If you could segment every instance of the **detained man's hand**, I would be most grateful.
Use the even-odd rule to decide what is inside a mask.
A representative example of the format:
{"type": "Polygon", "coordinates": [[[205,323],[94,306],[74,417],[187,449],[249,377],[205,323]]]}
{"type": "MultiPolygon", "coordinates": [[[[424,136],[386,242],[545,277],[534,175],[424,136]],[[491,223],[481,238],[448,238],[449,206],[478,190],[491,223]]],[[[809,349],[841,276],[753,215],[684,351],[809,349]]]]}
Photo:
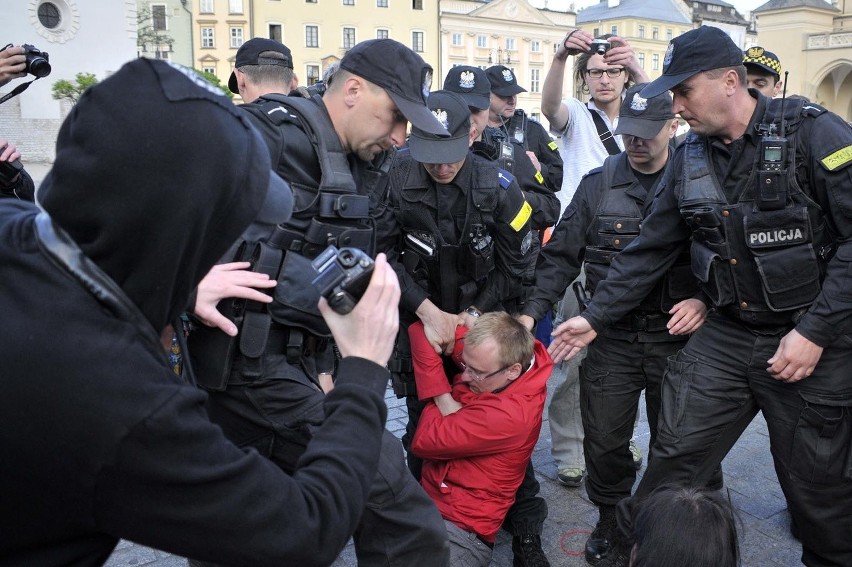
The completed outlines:
{"type": "Polygon", "coordinates": [[[692,333],[700,327],[704,322],[706,318],[707,310],[706,304],[699,299],[691,298],[675,304],[669,312],[672,316],[667,325],[670,335],[680,335],[692,333]]]}
{"type": "Polygon", "coordinates": [[[781,339],[778,348],[772,358],[767,361],[770,366],[766,369],[774,379],[788,383],[794,383],[810,376],[813,372],[823,352],[823,348],[810,341],[793,329],[781,339]]]}

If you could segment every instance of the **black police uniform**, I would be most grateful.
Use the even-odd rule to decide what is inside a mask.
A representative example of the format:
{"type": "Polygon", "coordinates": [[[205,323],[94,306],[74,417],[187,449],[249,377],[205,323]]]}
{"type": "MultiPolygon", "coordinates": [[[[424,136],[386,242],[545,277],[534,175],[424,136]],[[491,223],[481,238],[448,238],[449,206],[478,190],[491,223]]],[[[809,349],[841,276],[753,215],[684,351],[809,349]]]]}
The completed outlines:
{"type": "Polygon", "coordinates": [[[546,186],[555,192],[560,190],[563,182],[563,162],[558,150],[558,145],[552,139],[544,127],[538,122],[528,117],[523,109],[517,109],[511,118],[504,120],[501,126],[497,127],[490,126],[486,128],[487,136],[491,136],[517,144],[522,147],[524,151],[532,151],[539,160],[541,167],[541,174],[545,181],[546,186]]]}
{"type": "MultiPolygon", "coordinates": [[[[197,382],[209,390],[208,414],[237,445],[256,449],[290,473],[312,436],[312,430],[325,419],[324,394],[318,385],[318,373],[334,369],[335,357],[330,344],[330,335],[316,307],[319,297],[312,284],[311,260],[329,244],[359,247],[372,255],[377,247],[394,254],[374,228],[377,223],[393,234],[393,214],[385,209],[386,218],[378,223],[368,195],[382,176],[365,163],[344,153],[321,98],[284,97],[273,93],[242,107],[265,139],[279,174],[290,183],[294,194],[293,218],[276,230],[263,247],[248,247],[256,251],[253,260],[256,269],[270,270],[279,281],[270,305],[248,303],[243,310],[239,337],[224,359],[224,381],[219,382],[222,370],[208,369],[206,375],[198,369],[209,350],[201,339],[189,348],[197,374],[197,382]]],[[[445,527],[437,509],[406,468],[399,441],[385,429],[380,462],[358,530],[354,534],[356,553],[360,565],[437,566],[449,561],[445,527]]]]}
{"type": "Polygon", "coordinates": [[[691,254],[694,272],[715,308],[676,358],[669,362],[662,389],[662,405],[656,441],[636,497],[641,497],[665,482],[704,484],[759,410],[767,421],[775,467],[803,546],[803,563],[810,565],[852,565],[852,382],[849,378],[852,355],[852,148],[852,128],[841,119],[818,106],[793,99],[786,100],[788,190],[781,194],[763,191],[766,176],[759,174],[761,134],[757,128],[772,117],[778,126],[781,100],[771,100],[751,90],[758,103],[744,135],[727,145],[719,138],[690,135],[674,156],[638,239],[612,262],[608,278],[598,286],[595,298],[583,314],[597,331],[612,325],[639,303],[692,237],[691,254]],[[793,384],[775,380],[765,369],[783,337],[792,329],[824,349],[812,375],[793,384]]]}
{"type": "MultiPolygon", "coordinates": [[[[402,234],[402,263],[406,270],[401,275],[401,329],[417,320],[415,311],[426,298],[445,312],[458,313],[471,305],[484,312],[500,309],[501,303],[519,296],[522,291],[521,276],[527,264],[533,237],[530,227],[531,208],[513,177],[494,162],[470,153],[451,184],[437,184],[405,149],[397,154],[391,170],[390,197],[402,234]]],[[[514,534],[540,534],[547,512],[546,502],[538,496],[539,488],[530,464],[507,520],[514,534]]],[[[406,395],[409,418],[403,443],[408,448],[424,405],[416,397],[406,333],[401,333],[397,352],[391,366],[398,395],[406,395]]],[[[418,479],[422,461],[409,452],[409,467],[418,479]]]]}
{"type": "MultiPolygon", "coordinates": [[[[659,392],[666,360],[684,345],[687,337],[670,335],[666,326],[670,318],[668,312],[676,302],[698,295],[697,284],[691,273],[688,253],[684,253],[637,307],[605,330],[590,346],[581,367],[580,397],[584,430],[584,448],[587,470],[586,485],[590,500],[598,506],[612,506],[630,494],[636,476],[629,445],[641,391],[645,388],[647,411],[653,445],[659,408],[659,392]]],[[[662,171],[650,176],[638,174],[631,168],[626,152],[606,159],[603,166],[592,170],[583,178],[571,203],[566,209],[551,238],[540,254],[536,272],[536,284],[523,312],[539,321],[579,274],[585,260],[587,293],[593,295],[599,282],[605,278],[613,258],[638,236],[640,224],[649,210],[662,171]]]]}

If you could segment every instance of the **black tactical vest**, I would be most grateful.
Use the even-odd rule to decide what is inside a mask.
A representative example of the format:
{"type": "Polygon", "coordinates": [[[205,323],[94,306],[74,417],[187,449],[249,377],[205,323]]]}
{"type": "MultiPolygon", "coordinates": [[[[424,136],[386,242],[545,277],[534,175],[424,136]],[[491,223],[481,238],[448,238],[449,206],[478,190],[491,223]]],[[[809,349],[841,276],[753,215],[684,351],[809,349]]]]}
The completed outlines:
{"type": "MultiPolygon", "coordinates": [[[[685,142],[682,175],[683,186],[679,204],[682,215],[693,231],[691,254],[693,271],[713,305],[749,324],[757,326],[785,325],[793,322],[797,311],[808,308],[820,291],[825,268],[824,257],[831,242],[822,210],[802,190],[796,176],[796,129],[802,120],[802,100],[786,100],[785,116],[787,124],[788,154],[786,166],[788,185],[787,193],[779,196],[780,206],[764,206],[755,196],[759,190],[761,152],[756,152],[755,163],[748,178],[737,191],[739,198],[730,204],[711,166],[708,139],[689,134],[685,142]]],[[[763,130],[779,108],[780,100],[768,103],[763,130]]]]}
{"type": "Polygon", "coordinates": [[[506,188],[512,177],[500,177],[500,170],[496,164],[468,156],[473,160],[472,182],[467,194],[466,216],[463,228],[455,244],[447,244],[447,235],[442,235],[436,223],[437,197],[431,177],[406,151],[400,151],[391,174],[391,186],[399,188],[396,215],[403,233],[402,262],[417,284],[429,292],[430,299],[444,311],[456,313],[470,306],[488,275],[494,268],[494,243],[491,231],[496,222],[495,215],[500,187],[506,188]]]}
{"type": "MultiPolygon", "coordinates": [[[[630,167],[626,152],[608,158],[604,163],[600,181],[605,189],[595,212],[593,224],[589,232],[590,238],[585,253],[586,286],[591,296],[599,283],[605,279],[613,258],[639,235],[641,223],[644,217],[641,203],[629,195],[623,186],[613,188],[613,176],[617,170],[630,167]]],[[[669,310],[679,301],[694,296],[698,289],[691,272],[688,254],[685,250],[634,312],[649,314],[665,314],[666,318],[660,328],[665,328],[669,310]]]]}

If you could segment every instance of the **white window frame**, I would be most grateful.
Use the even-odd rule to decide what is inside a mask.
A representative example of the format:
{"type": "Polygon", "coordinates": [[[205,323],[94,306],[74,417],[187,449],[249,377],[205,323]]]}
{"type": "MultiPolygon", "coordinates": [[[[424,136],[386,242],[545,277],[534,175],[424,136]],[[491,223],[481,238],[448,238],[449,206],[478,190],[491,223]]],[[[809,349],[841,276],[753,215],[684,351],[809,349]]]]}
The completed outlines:
{"type": "Polygon", "coordinates": [[[229,39],[230,47],[237,49],[244,43],[244,31],[242,27],[238,26],[231,26],[229,30],[229,39]]]}
{"type": "Polygon", "coordinates": [[[385,28],[378,28],[376,31],[376,38],[379,39],[385,39],[390,38],[390,36],[389,29],[385,28]]]}
{"type": "Polygon", "coordinates": [[[243,14],[244,12],[243,0],[228,0],[229,14],[243,14]]]}
{"type": "Polygon", "coordinates": [[[311,24],[306,24],[304,30],[305,31],[304,36],[305,48],[319,48],[320,44],[319,30],[319,26],[311,24]],[[315,44],[311,45],[309,41],[309,36],[308,34],[309,30],[313,30],[313,37],[315,40],[315,44]]]}
{"type": "Polygon", "coordinates": [[[541,69],[537,68],[530,68],[530,84],[529,93],[539,93],[541,84],[541,69]]]}
{"type": "Polygon", "coordinates": [[[452,32],[451,37],[451,44],[454,46],[462,46],[463,44],[462,34],[459,32],[452,32]]]}
{"type": "Polygon", "coordinates": [[[421,53],[425,52],[425,32],[421,31],[412,31],[411,40],[411,49],[416,52],[421,53]]]}
{"type": "Polygon", "coordinates": [[[477,34],[477,47],[480,48],[488,48],[488,36],[483,34],[479,34],[478,36],[477,34]]]}
{"type": "Polygon", "coordinates": [[[541,41],[535,39],[530,41],[530,51],[533,53],[537,53],[541,52],[541,41]]]}
{"type": "Polygon", "coordinates": [[[214,13],[214,0],[200,0],[199,5],[199,12],[202,14],[210,14],[214,13]]]}
{"type": "Polygon", "coordinates": [[[202,27],[200,36],[201,38],[201,48],[215,48],[215,29],[212,27],[202,27]]]}
{"type": "Polygon", "coordinates": [[[347,50],[352,48],[357,43],[356,34],[356,28],[354,27],[346,26],[342,28],[342,47],[347,50]],[[348,36],[350,31],[351,33],[351,42],[348,36]]]}

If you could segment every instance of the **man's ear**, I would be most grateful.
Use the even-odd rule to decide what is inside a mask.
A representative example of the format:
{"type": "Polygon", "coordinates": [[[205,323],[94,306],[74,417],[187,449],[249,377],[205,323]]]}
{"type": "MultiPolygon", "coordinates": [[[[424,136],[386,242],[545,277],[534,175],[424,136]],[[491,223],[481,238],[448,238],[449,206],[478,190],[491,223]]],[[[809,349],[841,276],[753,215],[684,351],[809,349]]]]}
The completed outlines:
{"type": "Polygon", "coordinates": [[[365,90],[366,86],[361,78],[354,75],[349,75],[346,79],[342,87],[344,101],[346,102],[347,106],[354,106],[361,97],[365,90]]]}
{"type": "Polygon", "coordinates": [[[506,370],[509,381],[513,381],[518,378],[522,375],[524,369],[520,363],[515,363],[506,370]]]}
{"type": "Polygon", "coordinates": [[[475,124],[472,121],[470,125],[469,136],[469,148],[473,144],[476,139],[477,135],[477,132],[475,124]]]}

